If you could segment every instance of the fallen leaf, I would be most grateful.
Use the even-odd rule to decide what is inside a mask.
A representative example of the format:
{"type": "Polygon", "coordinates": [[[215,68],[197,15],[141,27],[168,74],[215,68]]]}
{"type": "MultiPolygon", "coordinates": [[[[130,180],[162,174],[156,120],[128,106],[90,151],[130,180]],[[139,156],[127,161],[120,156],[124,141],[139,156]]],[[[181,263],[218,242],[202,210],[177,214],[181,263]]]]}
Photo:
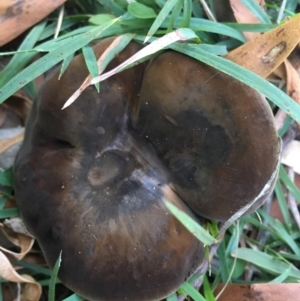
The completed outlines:
{"type": "Polygon", "coordinates": [[[229,54],[224,57],[250,70],[264,78],[265,78],[275,70],[288,56],[300,41],[300,33],[299,29],[300,25],[300,15],[287,21],[282,25],[250,41],[228,53],[229,54]]]}
{"type": "MultiPolygon", "coordinates": [[[[23,275],[21,276],[31,282],[27,283],[23,283],[21,289],[21,301],[37,301],[40,299],[42,292],[42,290],[41,285],[36,282],[31,276],[27,275],[23,275]]],[[[15,301],[19,301],[18,297],[15,301]]]]}
{"type": "Polygon", "coordinates": [[[41,0],[24,0],[20,1],[12,0],[1,0],[0,5],[0,46],[1,46],[11,41],[26,30],[43,19],[53,11],[63,4],[67,0],[51,0],[47,1],[41,0]]]}
{"type": "Polygon", "coordinates": [[[0,154],[4,152],[12,146],[17,143],[23,140],[24,136],[24,133],[21,133],[16,136],[8,139],[1,140],[0,143],[0,154]]]}
{"type": "Polygon", "coordinates": [[[292,168],[296,173],[300,174],[300,141],[293,140],[293,141],[288,144],[284,150],[282,154],[282,157],[281,162],[286,165],[292,168]]]}
{"type": "MultiPolygon", "coordinates": [[[[266,283],[264,284],[241,285],[239,284],[229,284],[219,298],[218,301],[253,301],[295,301],[299,299],[295,296],[300,296],[300,285],[295,283],[266,283]]],[[[214,293],[217,295],[225,285],[219,284],[214,293]]]]}
{"type": "Polygon", "coordinates": [[[20,260],[31,250],[35,240],[32,236],[28,236],[20,233],[16,233],[11,230],[7,228],[2,224],[0,224],[1,228],[1,229],[3,233],[9,241],[20,248],[20,252],[14,252],[1,246],[0,245],[0,250],[15,257],[16,259],[20,260]]]}
{"type": "MultiPolygon", "coordinates": [[[[260,20],[243,4],[241,0],[229,0],[230,4],[234,14],[235,18],[238,23],[252,23],[257,24],[255,23],[260,23],[260,20]]],[[[255,38],[261,34],[257,32],[243,32],[243,34],[247,40],[251,40],[255,38]]]]}
{"type": "Polygon", "coordinates": [[[33,237],[27,229],[23,221],[20,217],[15,217],[17,218],[13,218],[7,219],[3,222],[4,226],[8,227],[9,228],[16,233],[23,234],[30,237],[33,237]]]}
{"type": "Polygon", "coordinates": [[[22,90],[22,89],[18,91],[13,95],[6,100],[5,103],[1,104],[1,105],[9,107],[21,120],[22,121],[22,125],[24,125],[26,121],[28,115],[32,104],[32,99],[30,99],[26,93],[22,90]]]}
{"type": "Polygon", "coordinates": [[[23,277],[17,273],[8,259],[1,250],[0,252],[0,278],[2,278],[8,281],[19,283],[25,282],[26,283],[31,283],[33,282],[23,277]]]}
{"type": "Polygon", "coordinates": [[[300,76],[300,42],[292,52],[290,56],[289,55],[289,60],[293,66],[297,71],[300,76]]]}
{"type": "Polygon", "coordinates": [[[299,104],[300,104],[300,79],[298,74],[296,70],[287,59],[283,61],[286,69],[286,76],[287,74],[286,81],[286,93],[292,98],[299,104]]]}

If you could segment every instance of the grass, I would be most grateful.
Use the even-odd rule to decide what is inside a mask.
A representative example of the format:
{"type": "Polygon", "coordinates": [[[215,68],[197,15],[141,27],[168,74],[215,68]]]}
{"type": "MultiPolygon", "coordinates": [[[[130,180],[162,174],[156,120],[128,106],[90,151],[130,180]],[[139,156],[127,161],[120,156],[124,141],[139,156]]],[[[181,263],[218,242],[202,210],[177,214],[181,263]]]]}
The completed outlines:
{"type": "MultiPolygon", "coordinates": [[[[120,49],[132,39],[148,44],[163,39],[165,35],[176,29],[189,28],[190,31],[181,31],[186,39],[190,39],[188,43],[173,42],[166,47],[183,53],[212,66],[236,78],[267,96],[275,111],[280,108],[288,113],[283,126],[278,132],[280,137],[284,136],[294,120],[300,123],[300,107],[285,92],[253,73],[219,56],[224,55],[231,49],[245,42],[242,31],[265,32],[276,27],[276,20],[282,12],[280,1],[268,1],[268,13],[263,12],[252,0],[243,0],[248,7],[260,20],[261,24],[218,23],[205,19],[205,14],[199,1],[185,0],[166,1],[162,0],[152,1],[143,0],[129,4],[123,0],[114,1],[98,0],[93,8],[89,1],[78,0],[73,2],[73,7],[68,8],[69,13],[62,20],[57,39],[53,39],[53,31],[57,24],[58,14],[54,13],[31,29],[17,51],[13,53],[0,53],[0,55],[13,57],[6,68],[0,72],[0,103],[22,87],[33,96],[36,90],[33,80],[57,64],[62,62],[61,75],[66,70],[73,56],[79,52],[83,53],[92,77],[96,77],[96,60],[88,44],[93,40],[115,35],[124,35],[120,49]],[[43,55],[33,63],[29,63],[39,53],[43,55]],[[226,36],[227,40],[221,39],[226,36]]],[[[288,195],[295,198],[297,206],[300,202],[300,191],[289,177],[285,169],[281,166],[275,190],[275,195],[278,201],[283,218],[283,223],[270,216],[266,205],[259,213],[244,217],[237,223],[227,230],[207,273],[204,277],[202,294],[192,287],[191,281],[184,283],[178,291],[178,295],[189,295],[194,301],[215,300],[212,292],[218,283],[300,282],[300,242],[300,231],[288,206],[288,195]]],[[[34,278],[44,286],[50,285],[49,300],[53,301],[58,265],[52,276],[48,269],[20,261],[21,269],[34,276],[34,278]]],[[[5,209],[5,205],[13,191],[11,170],[0,172],[0,184],[4,186],[0,203],[0,219],[18,216],[18,208],[5,209]]],[[[286,8],[286,15],[293,16],[297,13],[296,9],[299,1],[290,0],[286,8]]],[[[196,230],[187,217],[180,215],[181,221],[191,227],[193,231],[206,231],[201,228],[196,230]]],[[[205,242],[208,245],[215,242],[217,235],[215,230],[213,236],[207,234],[205,242]]],[[[83,300],[80,296],[73,294],[64,301],[76,301],[83,300]]],[[[177,301],[177,294],[167,297],[168,301],[177,301]]],[[[201,274],[194,277],[193,280],[204,276],[201,274]]],[[[148,59],[152,56],[145,55],[143,59],[148,59]]],[[[161,50],[158,46],[155,51],[161,50]]]]}

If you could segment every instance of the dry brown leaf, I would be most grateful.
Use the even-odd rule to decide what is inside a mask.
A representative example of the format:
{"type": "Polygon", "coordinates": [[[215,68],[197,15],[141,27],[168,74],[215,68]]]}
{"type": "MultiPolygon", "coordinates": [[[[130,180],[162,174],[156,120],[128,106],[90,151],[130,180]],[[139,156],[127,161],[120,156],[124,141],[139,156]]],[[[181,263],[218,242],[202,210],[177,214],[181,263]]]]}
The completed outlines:
{"type": "Polygon", "coordinates": [[[296,70],[287,59],[284,62],[284,63],[286,70],[287,77],[286,80],[286,93],[292,98],[299,104],[300,104],[300,79],[298,74],[296,70]]]}
{"type": "Polygon", "coordinates": [[[16,259],[20,260],[31,250],[34,243],[34,238],[20,233],[15,233],[4,227],[3,224],[0,224],[1,228],[2,231],[9,241],[20,248],[20,252],[18,253],[7,249],[1,246],[0,245],[0,250],[1,250],[6,253],[10,254],[16,258],[16,259]]]}
{"type": "Polygon", "coordinates": [[[9,107],[22,121],[24,125],[30,110],[32,104],[32,100],[28,96],[23,90],[20,90],[6,100],[2,105],[9,107]]]}
{"type": "Polygon", "coordinates": [[[33,237],[30,232],[29,232],[24,224],[23,220],[19,217],[15,217],[15,218],[6,219],[3,223],[5,226],[9,228],[16,233],[24,234],[25,235],[31,237],[33,237]]]}
{"type": "MultiPolygon", "coordinates": [[[[300,285],[295,283],[266,283],[264,284],[241,285],[237,284],[229,284],[219,298],[218,301],[266,301],[294,301],[299,300],[298,296],[300,295],[300,285]]],[[[220,284],[215,290],[215,294],[219,294],[217,293],[220,292],[224,285],[220,284]]]]}
{"type": "MultiPolygon", "coordinates": [[[[230,4],[234,14],[235,18],[238,23],[260,23],[260,20],[243,4],[241,0],[229,0],[230,4]]],[[[251,40],[259,36],[260,34],[261,33],[253,32],[243,32],[243,34],[247,40],[251,40]]],[[[258,1],[260,5],[262,5],[259,0],[258,1]]]]}
{"type": "Polygon", "coordinates": [[[0,46],[4,45],[15,38],[27,29],[29,28],[43,19],[53,11],[64,3],[67,0],[50,0],[46,1],[42,0],[24,0],[20,1],[12,0],[1,0],[0,5],[0,46]]]}
{"type": "Polygon", "coordinates": [[[299,16],[287,21],[282,25],[250,41],[230,52],[225,58],[226,58],[244,67],[265,78],[277,68],[288,56],[300,41],[300,16],[299,16]]]}
{"type": "Polygon", "coordinates": [[[24,133],[21,133],[16,136],[8,139],[1,140],[0,143],[0,154],[4,152],[12,146],[17,143],[22,141],[24,137],[24,133]]]}
{"type": "Polygon", "coordinates": [[[8,259],[1,250],[0,252],[0,278],[2,278],[8,281],[17,282],[15,283],[28,282],[32,282],[24,278],[15,271],[15,270],[8,259]]]}
{"type": "Polygon", "coordinates": [[[21,295],[16,297],[18,298],[15,300],[29,301],[38,301],[40,298],[42,293],[42,289],[40,284],[35,281],[31,276],[27,275],[21,275],[17,273],[5,255],[0,250],[0,278],[2,278],[8,281],[14,282],[17,283],[22,283],[21,295]]]}
{"type": "MultiPolygon", "coordinates": [[[[31,282],[22,284],[20,300],[23,301],[37,301],[40,299],[42,292],[41,284],[40,286],[31,276],[27,275],[23,275],[21,276],[31,282]]],[[[18,298],[14,300],[17,301],[20,299],[18,298]]]]}
{"type": "Polygon", "coordinates": [[[289,60],[293,66],[297,71],[300,76],[300,42],[292,52],[290,56],[289,55],[289,60]]]}

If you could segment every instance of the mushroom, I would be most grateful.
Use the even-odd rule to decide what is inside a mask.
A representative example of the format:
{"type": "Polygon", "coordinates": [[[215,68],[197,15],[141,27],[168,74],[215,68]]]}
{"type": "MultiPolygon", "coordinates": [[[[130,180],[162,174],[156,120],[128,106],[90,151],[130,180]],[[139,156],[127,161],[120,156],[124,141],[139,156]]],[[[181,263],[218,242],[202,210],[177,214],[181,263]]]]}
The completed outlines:
{"type": "Polygon", "coordinates": [[[205,64],[177,52],[170,51],[158,56],[145,73],[141,90],[138,122],[135,124],[136,132],[156,149],[157,155],[171,173],[171,180],[175,187],[175,191],[195,213],[210,219],[226,221],[240,209],[256,200],[246,213],[254,212],[266,199],[272,190],[276,179],[275,173],[277,169],[280,152],[280,144],[275,126],[271,109],[265,98],[249,87],[227,75],[205,64]]]}
{"type": "MultiPolygon", "coordinates": [[[[266,198],[272,187],[280,150],[271,110],[263,97],[242,83],[204,64],[181,54],[169,51],[160,55],[148,66],[141,64],[116,75],[101,83],[100,95],[93,86],[86,89],[76,101],[65,110],[61,110],[64,103],[80,85],[88,74],[82,54],[75,57],[59,82],[59,68],[50,76],[38,94],[28,119],[24,141],[15,162],[14,175],[16,199],[25,223],[37,239],[50,266],[54,265],[62,249],[62,259],[59,275],[60,280],[77,293],[90,300],[159,300],[174,292],[205,261],[203,245],[166,209],[165,199],[170,201],[197,222],[202,223],[200,216],[216,220],[226,220],[241,208],[256,200],[248,212],[255,210],[266,198]]],[[[111,63],[107,69],[112,69],[141,49],[139,44],[131,43],[111,63]]],[[[108,38],[92,47],[98,58],[113,40],[108,38]]]]}
{"type": "MultiPolygon", "coordinates": [[[[59,277],[63,283],[77,293],[90,300],[159,300],[174,292],[199,266],[204,260],[204,247],[166,208],[165,199],[172,203],[198,222],[200,221],[174,191],[168,170],[160,160],[152,146],[138,136],[134,137],[131,130],[138,106],[138,96],[140,89],[145,65],[141,64],[116,75],[102,83],[100,95],[93,86],[85,90],[72,106],[65,110],[61,110],[65,101],[80,85],[88,74],[82,54],[78,55],[72,61],[62,78],[58,81],[59,67],[52,73],[39,92],[27,121],[25,137],[14,166],[14,179],[16,199],[25,223],[40,245],[49,265],[53,267],[61,251],[62,255],[59,277]]],[[[111,69],[126,60],[142,47],[136,43],[132,43],[117,56],[107,68],[111,69]]],[[[114,39],[105,39],[93,47],[95,53],[98,58],[114,39]]]]}

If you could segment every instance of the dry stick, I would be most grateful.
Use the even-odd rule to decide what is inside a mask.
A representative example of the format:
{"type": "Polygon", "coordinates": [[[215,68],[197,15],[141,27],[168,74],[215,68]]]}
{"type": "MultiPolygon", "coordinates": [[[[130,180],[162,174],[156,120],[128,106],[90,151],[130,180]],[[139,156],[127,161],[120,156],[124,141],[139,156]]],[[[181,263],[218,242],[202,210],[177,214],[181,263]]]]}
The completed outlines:
{"type": "Polygon", "coordinates": [[[277,132],[284,124],[285,118],[287,117],[287,113],[285,112],[281,109],[279,109],[275,116],[275,125],[277,132]]]}
{"type": "Polygon", "coordinates": [[[213,21],[216,22],[216,19],[212,13],[205,0],[199,0],[202,5],[205,12],[206,13],[208,18],[213,21]]]}
{"type": "MultiPolygon", "coordinates": [[[[270,232],[265,230],[261,228],[259,228],[256,238],[256,242],[257,240],[263,247],[270,236],[271,235],[270,232]]],[[[268,198],[266,202],[264,203],[263,208],[268,214],[269,215],[270,213],[272,200],[273,200],[274,193],[272,193],[268,198]]],[[[267,226],[268,223],[267,220],[265,220],[261,223],[266,226],[267,226]]]]}
{"type": "Polygon", "coordinates": [[[293,121],[287,132],[284,136],[282,140],[282,146],[283,150],[287,147],[289,143],[293,141],[295,139],[299,132],[298,125],[295,121],[293,121]]]}
{"type": "Polygon", "coordinates": [[[63,21],[64,13],[64,4],[63,4],[60,9],[58,18],[57,25],[55,31],[54,39],[56,39],[58,37],[61,27],[63,21]]]}
{"type": "MultiPolygon", "coordinates": [[[[288,201],[291,212],[294,218],[299,229],[300,229],[300,217],[299,210],[298,210],[296,201],[293,195],[289,192],[288,195],[288,201]]],[[[293,169],[289,167],[288,169],[288,173],[291,180],[294,182],[295,178],[295,174],[293,169]]]]}

